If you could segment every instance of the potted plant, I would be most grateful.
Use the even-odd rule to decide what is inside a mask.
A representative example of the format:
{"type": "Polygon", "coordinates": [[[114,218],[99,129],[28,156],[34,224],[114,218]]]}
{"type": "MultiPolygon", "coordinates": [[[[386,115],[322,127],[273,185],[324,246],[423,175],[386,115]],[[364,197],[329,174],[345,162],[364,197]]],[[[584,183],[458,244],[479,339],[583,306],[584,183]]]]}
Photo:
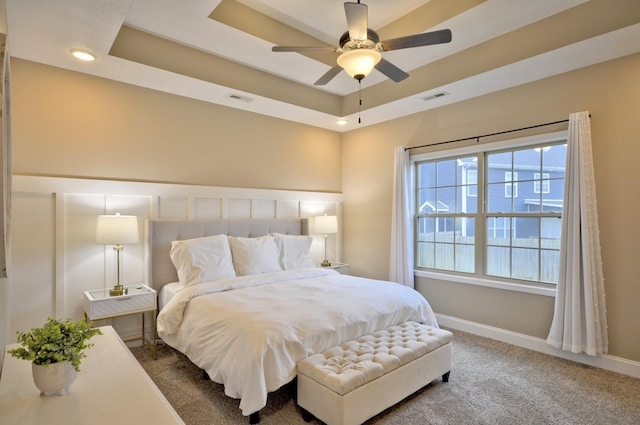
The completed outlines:
{"type": "Polygon", "coordinates": [[[81,360],[85,357],[84,350],[94,345],[87,341],[94,336],[102,333],[100,329],[94,328],[84,318],[74,322],[69,319],[63,321],[49,318],[42,327],[31,329],[28,333],[18,332],[18,341],[23,346],[8,351],[13,357],[31,361],[34,381],[42,395],[53,391],[63,396],[67,392],[70,385],[76,378],[76,374],[80,369],[81,360]]]}

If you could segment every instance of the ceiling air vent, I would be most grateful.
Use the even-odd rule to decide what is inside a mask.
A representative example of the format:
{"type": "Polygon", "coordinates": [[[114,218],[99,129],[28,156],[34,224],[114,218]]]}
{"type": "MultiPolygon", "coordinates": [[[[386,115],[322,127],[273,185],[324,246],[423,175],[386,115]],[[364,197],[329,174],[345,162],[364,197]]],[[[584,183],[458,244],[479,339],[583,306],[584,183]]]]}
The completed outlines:
{"type": "Polygon", "coordinates": [[[232,94],[228,97],[231,99],[241,101],[248,103],[254,100],[255,99],[246,96],[242,96],[237,94],[232,94]]]}
{"type": "Polygon", "coordinates": [[[435,94],[424,97],[424,100],[427,101],[431,100],[445,96],[446,96],[450,93],[444,92],[438,92],[440,93],[435,93],[435,94]]]}

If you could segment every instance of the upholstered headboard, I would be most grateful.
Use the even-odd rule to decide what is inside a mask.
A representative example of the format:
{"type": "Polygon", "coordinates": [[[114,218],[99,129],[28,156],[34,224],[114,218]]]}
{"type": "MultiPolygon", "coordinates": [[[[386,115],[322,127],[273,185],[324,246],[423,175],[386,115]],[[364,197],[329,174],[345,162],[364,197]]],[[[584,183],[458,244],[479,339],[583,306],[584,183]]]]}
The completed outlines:
{"type": "Polygon", "coordinates": [[[228,218],[224,219],[153,219],[147,220],[147,234],[146,255],[148,270],[148,285],[159,291],[165,284],[179,280],[169,255],[172,241],[222,234],[241,237],[253,237],[262,236],[272,232],[295,235],[308,234],[308,220],[299,218],[293,219],[241,219],[228,218]]]}

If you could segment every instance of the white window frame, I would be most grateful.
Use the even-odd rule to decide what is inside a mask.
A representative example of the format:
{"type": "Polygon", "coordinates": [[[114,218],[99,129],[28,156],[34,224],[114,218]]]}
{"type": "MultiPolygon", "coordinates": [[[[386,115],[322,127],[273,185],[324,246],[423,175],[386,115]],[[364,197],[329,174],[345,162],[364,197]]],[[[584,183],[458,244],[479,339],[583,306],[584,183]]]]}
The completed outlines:
{"type": "MultiPolygon", "coordinates": [[[[494,278],[488,276],[473,274],[463,274],[445,271],[421,269],[415,268],[414,272],[415,276],[435,279],[470,285],[487,287],[552,297],[555,297],[556,291],[555,285],[541,284],[534,282],[526,282],[508,279],[494,278]]],[[[546,143],[558,143],[567,140],[567,130],[549,133],[483,144],[482,152],[489,152],[515,148],[519,148],[546,143]]],[[[411,156],[412,167],[417,162],[428,160],[434,160],[458,156],[471,156],[476,154],[479,150],[476,145],[464,147],[423,153],[411,156]]],[[[478,182],[480,191],[480,185],[484,185],[484,177],[482,183],[478,182]]],[[[411,190],[416,190],[412,186],[411,190]]]]}

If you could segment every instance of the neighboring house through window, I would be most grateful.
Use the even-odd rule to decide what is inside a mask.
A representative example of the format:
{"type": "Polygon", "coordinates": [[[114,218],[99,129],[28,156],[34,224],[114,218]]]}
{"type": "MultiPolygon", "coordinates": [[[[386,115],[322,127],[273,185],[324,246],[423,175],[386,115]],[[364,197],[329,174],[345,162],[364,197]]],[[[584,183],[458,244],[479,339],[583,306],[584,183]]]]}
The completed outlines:
{"type": "Polygon", "coordinates": [[[549,182],[550,174],[548,173],[534,173],[534,193],[550,193],[550,180],[549,182]]]}
{"type": "Polygon", "coordinates": [[[518,173],[509,171],[504,173],[504,187],[505,191],[504,196],[508,198],[518,198],[518,173]]]}

